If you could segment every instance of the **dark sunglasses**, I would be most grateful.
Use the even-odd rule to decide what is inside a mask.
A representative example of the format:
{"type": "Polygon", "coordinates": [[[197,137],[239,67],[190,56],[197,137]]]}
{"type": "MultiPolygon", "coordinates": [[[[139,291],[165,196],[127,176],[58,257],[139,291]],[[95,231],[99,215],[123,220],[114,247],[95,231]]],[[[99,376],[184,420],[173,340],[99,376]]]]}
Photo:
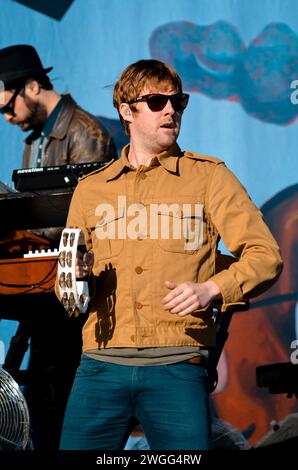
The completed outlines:
{"type": "Polygon", "coordinates": [[[23,87],[19,88],[17,88],[6,105],[5,105],[1,108],[0,109],[0,113],[3,114],[7,114],[11,116],[14,116],[15,114],[14,110],[15,102],[16,98],[21,91],[23,87]]]}
{"type": "Polygon", "coordinates": [[[132,104],[141,101],[146,101],[147,104],[150,110],[155,112],[163,110],[167,104],[169,99],[173,108],[177,112],[183,111],[186,107],[188,103],[189,98],[189,94],[179,93],[171,95],[161,94],[155,94],[153,93],[151,94],[144,95],[134,99],[127,102],[128,104],[132,104]]]}

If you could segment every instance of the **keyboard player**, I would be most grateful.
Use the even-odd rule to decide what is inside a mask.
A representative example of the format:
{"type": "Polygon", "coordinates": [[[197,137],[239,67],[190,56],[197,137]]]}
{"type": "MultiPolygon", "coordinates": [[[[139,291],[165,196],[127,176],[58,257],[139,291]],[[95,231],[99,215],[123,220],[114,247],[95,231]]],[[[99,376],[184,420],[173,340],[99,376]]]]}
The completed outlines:
{"type": "MultiPolygon", "coordinates": [[[[22,44],[6,47],[0,50],[0,79],[4,84],[4,91],[0,101],[0,112],[8,123],[18,127],[24,132],[31,131],[26,138],[23,159],[23,167],[43,167],[75,163],[82,163],[94,161],[106,161],[116,157],[116,150],[110,134],[97,119],[79,106],[69,94],[63,95],[55,91],[48,75],[53,67],[44,67],[38,54],[34,47],[22,44]]],[[[57,310],[48,312],[46,303],[43,308],[43,315],[33,324],[31,338],[31,350],[29,367],[32,379],[26,391],[33,425],[33,443],[35,448],[44,449],[54,449],[58,446],[61,423],[65,404],[74,372],[77,366],[76,359],[70,351],[77,350],[79,359],[81,344],[81,321],[74,322],[66,318],[57,305],[57,310]],[[48,377],[41,384],[38,378],[42,376],[48,377]]],[[[0,233],[0,257],[21,256],[26,246],[30,249],[46,248],[50,246],[58,247],[59,229],[55,227],[32,232],[24,231],[20,236],[15,232],[0,233]]]]}

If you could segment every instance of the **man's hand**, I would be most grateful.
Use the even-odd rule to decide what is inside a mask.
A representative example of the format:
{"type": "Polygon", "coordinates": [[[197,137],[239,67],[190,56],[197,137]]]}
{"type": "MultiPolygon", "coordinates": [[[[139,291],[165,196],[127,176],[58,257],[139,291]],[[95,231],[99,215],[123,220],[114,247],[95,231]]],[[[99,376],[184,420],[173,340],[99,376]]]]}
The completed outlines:
{"type": "Polygon", "coordinates": [[[78,250],[77,252],[76,265],[76,278],[83,278],[88,276],[91,274],[93,265],[94,263],[94,255],[93,251],[89,251],[84,254],[78,250]]]}
{"type": "Polygon", "coordinates": [[[184,283],[177,284],[171,281],[165,281],[165,286],[172,291],[162,299],[163,308],[171,313],[175,313],[180,316],[184,316],[191,313],[199,308],[203,308],[209,304],[212,300],[220,298],[221,294],[219,288],[215,282],[211,281],[207,281],[203,283],[184,282],[184,283]]]}

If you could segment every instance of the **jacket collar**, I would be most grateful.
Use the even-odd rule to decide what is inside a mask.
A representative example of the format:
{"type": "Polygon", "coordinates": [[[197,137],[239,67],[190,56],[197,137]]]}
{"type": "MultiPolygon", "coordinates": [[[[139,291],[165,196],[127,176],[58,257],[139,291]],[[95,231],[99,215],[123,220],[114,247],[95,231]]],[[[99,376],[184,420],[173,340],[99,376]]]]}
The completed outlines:
{"type": "MultiPolygon", "coordinates": [[[[56,139],[61,140],[66,136],[68,129],[77,105],[73,99],[70,94],[64,95],[64,101],[55,123],[51,131],[48,136],[48,138],[52,138],[56,139]]],[[[25,140],[26,144],[31,144],[33,140],[39,137],[40,133],[40,130],[34,130],[25,140]]]]}
{"type": "MultiPolygon", "coordinates": [[[[178,173],[178,159],[181,154],[181,150],[178,144],[175,144],[167,150],[162,152],[154,157],[151,161],[149,166],[152,167],[160,165],[168,171],[172,173],[178,173]]],[[[123,171],[136,171],[136,168],[132,166],[128,159],[129,148],[130,146],[128,143],[123,149],[120,157],[110,168],[109,177],[108,175],[107,181],[113,180],[120,176],[123,171]]]]}

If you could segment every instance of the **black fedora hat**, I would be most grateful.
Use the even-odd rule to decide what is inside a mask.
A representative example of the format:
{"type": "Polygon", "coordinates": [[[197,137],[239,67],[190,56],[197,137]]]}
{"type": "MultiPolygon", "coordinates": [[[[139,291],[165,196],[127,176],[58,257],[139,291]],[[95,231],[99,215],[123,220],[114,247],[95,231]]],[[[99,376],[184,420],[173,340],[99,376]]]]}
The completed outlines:
{"type": "Polygon", "coordinates": [[[28,78],[33,75],[40,73],[48,73],[53,67],[44,68],[37,52],[34,47],[27,45],[15,45],[4,48],[0,50],[0,80],[5,83],[13,82],[23,78],[28,78]]]}

